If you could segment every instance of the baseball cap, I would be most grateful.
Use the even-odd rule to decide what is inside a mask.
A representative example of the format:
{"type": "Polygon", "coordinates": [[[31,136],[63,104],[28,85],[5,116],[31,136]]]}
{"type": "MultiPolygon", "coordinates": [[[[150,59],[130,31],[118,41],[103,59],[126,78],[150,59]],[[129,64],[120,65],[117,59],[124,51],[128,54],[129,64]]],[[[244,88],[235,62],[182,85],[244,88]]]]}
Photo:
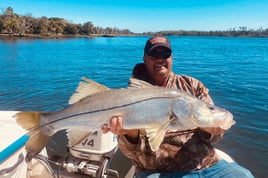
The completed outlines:
{"type": "Polygon", "coordinates": [[[165,37],[159,36],[155,37],[151,37],[150,39],[148,39],[144,48],[144,54],[148,54],[151,51],[157,47],[164,47],[168,49],[172,52],[170,41],[165,37]]]}

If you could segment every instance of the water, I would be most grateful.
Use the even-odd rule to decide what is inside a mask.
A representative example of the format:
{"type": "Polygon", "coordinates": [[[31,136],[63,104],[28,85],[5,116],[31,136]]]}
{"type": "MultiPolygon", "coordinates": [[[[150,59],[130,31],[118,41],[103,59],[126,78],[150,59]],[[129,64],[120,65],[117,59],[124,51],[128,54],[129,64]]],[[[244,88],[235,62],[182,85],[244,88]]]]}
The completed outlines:
{"type": "MultiPolygon", "coordinates": [[[[135,64],[142,61],[144,43],[149,37],[124,37],[104,38],[100,37],[91,39],[81,38],[76,39],[34,40],[0,41],[0,110],[28,110],[51,111],[57,110],[67,106],[68,99],[74,91],[81,77],[86,76],[111,88],[120,88],[126,86],[132,69],[135,64]]],[[[236,124],[225,135],[222,141],[215,145],[231,156],[241,165],[251,170],[256,177],[266,177],[268,165],[268,74],[268,38],[186,37],[169,37],[172,43],[174,60],[173,71],[178,74],[184,74],[192,76],[200,80],[208,87],[216,105],[227,108],[233,113],[236,124]]]]}

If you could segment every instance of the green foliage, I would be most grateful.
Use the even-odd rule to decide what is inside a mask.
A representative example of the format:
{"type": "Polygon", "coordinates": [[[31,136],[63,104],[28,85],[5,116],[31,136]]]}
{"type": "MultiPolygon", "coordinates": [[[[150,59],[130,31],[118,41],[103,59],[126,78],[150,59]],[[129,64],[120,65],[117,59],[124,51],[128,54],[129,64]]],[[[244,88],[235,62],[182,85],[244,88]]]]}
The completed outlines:
{"type": "Polygon", "coordinates": [[[0,17],[0,33],[2,33],[4,25],[3,20],[1,15],[0,17]]]}
{"type": "Polygon", "coordinates": [[[9,7],[2,13],[4,14],[0,16],[0,33],[17,34],[19,35],[34,34],[45,36],[71,35],[81,35],[104,34],[111,34],[111,32],[121,34],[133,34],[133,32],[124,29],[124,30],[117,29],[115,30],[105,29],[100,27],[98,28],[94,27],[93,22],[87,22],[83,24],[76,24],[68,23],[65,19],[55,17],[51,18],[44,17],[38,18],[34,18],[30,15],[19,16],[13,12],[13,8],[9,7]]]}
{"type": "Polygon", "coordinates": [[[232,37],[241,36],[246,36],[257,37],[268,36],[268,29],[264,30],[262,28],[256,29],[258,30],[243,28],[239,27],[238,31],[234,28],[229,30],[223,31],[186,31],[182,30],[174,31],[162,31],[154,33],[155,32],[151,32],[141,33],[144,35],[153,35],[174,36],[234,36],[232,37]]]}
{"type": "Polygon", "coordinates": [[[2,29],[0,30],[4,31],[4,30],[8,33],[17,33],[19,31],[20,25],[19,20],[20,20],[18,15],[14,13],[13,14],[13,9],[10,7],[9,6],[1,17],[2,29]]]}
{"type": "Polygon", "coordinates": [[[83,32],[87,35],[93,34],[97,32],[93,24],[91,23],[93,22],[87,22],[83,24],[83,32]]]}
{"type": "Polygon", "coordinates": [[[69,34],[74,35],[78,33],[76,32],[78,32],[75,24],[67,24],[67,25],[64,29],[64,34],[69,34]]]}

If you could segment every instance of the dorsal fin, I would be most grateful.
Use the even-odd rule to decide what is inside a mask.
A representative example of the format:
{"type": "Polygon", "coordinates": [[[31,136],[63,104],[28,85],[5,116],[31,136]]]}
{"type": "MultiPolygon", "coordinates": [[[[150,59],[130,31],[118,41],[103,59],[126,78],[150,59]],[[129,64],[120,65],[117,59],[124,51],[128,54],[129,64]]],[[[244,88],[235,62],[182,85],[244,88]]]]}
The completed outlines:
{"type": "Polygon", "coordinates": [[[77,88],[75,93],[73,94],[69,100],[69,104],[73,104],[88,96],[101,92],[109,90],[107,87],[85,77],[83,77],[81,82],[79,84],[77,88]]]}
{"type": "Polygon", "coordinates": [[[154,87],[153,85],[145,81],[134,78],[130,78],[129,81],[128,88],[149,88],[154,87]]]}

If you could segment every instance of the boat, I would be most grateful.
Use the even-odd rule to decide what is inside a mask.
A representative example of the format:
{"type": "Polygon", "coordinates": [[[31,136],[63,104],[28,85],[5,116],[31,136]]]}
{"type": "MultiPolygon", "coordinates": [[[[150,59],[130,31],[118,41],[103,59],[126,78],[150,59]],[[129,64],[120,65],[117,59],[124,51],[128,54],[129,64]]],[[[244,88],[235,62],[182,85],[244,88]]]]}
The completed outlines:
{"type": "MultiPolygon", "coordinates": [[[[117,165],[111,167],[112,159],[127,159],[119,156],[120,152],[117,148],[117,144],[115,136],[112,134],[102,134],[94,132],[89,135],[80,143],[71,148],[62,144],[62,150],[53,153],[49,153],[53,146],[49,145],[37,155],[33,156],[25,151],[25,144],[29,138],[26,133],[26,131],[16,124],[15,118],[13,116],[19,111],[0,111],[0,136],[1,140],[0,147],[0,177],[11,178],[36,178],[40,177],[53,178],[57,177],[66,178],[100,177],[103,178],[128,177],[132,177],[134,173],[132,165],[128,162],[125,163],[124,160],[117,161],[117,165]],[[122,167],[122,161],[126,170],[123,173],[118,170],[122,167]],[[65,149],[64,155],[61,153],[65,149]],[[111,169],[112,167],[116,169],[111,169]]],[[[234,160],[226,153],[216,148],[216,153],[222,158],[229,162],[234,162],[234,160]]],[[[63,135],[61,135],[57,138],[55,138],[57,143],[61,143],[63,135]]]]}

